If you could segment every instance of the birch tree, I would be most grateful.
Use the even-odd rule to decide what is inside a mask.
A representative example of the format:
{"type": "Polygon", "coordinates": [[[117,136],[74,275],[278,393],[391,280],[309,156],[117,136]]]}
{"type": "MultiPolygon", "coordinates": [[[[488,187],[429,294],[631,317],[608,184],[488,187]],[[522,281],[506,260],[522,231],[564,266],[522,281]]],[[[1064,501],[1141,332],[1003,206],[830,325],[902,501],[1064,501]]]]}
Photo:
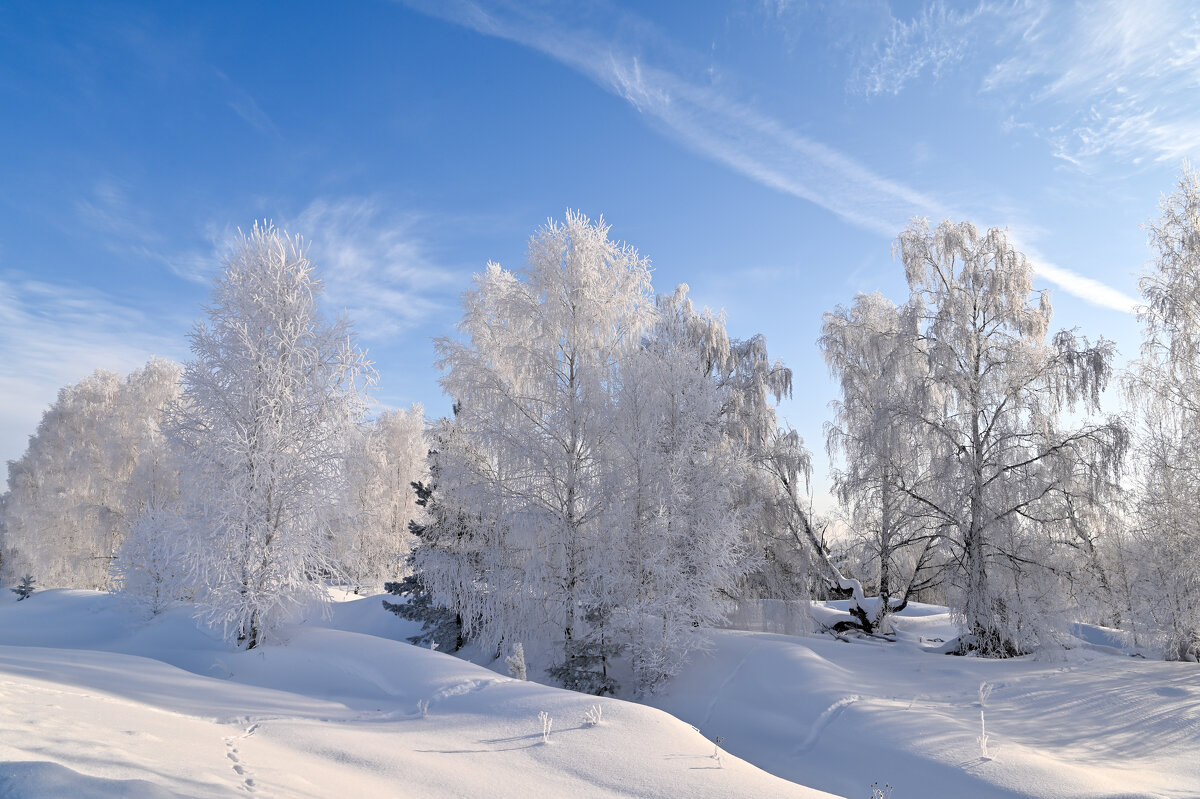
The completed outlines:
{"type": "Polygon", "coordinates": [[[1200,461],[1200,309],[1200,174],[1186,162],[1174,192],[1160,203],[1160,217],[1149,226],[1149,239],[1156,257],[1139,282],[1146,303],[1139,314],[1144,328],[1141,358],[1131,366],[1126,382],[1127,395],[1139,412],[1142,427],[1139,439],[1139,483],[1136,501],[1138,568],[1142,576],[1134,595],[1140,612],[1160,633],[1167,658],[1196,661],[1200,656],[1200,461]]]}
{"type": "Polygon", "coordinates": [[[165,430],[181,449],[185,465],[184,501],[192,533],[188,580],[202,589],[197,597],[203,618],[221,627],[227,637],[252,648],[272,638],[289,614],[309,602],[327,598],[320,578],[340,576],[331,543],[347,512],[346,449],[366,407],[364,392],[375,378],[345,319],[329,322],[317,311],[321,285],[300,241],[269,225],[256,225],[229,252],[206,309],[208,319],[190,334],[192,357],[181,378],[186,396],[168,414],[165,430]]]}
{"type": "Polygon", "coordinates": [[[916,221],[900,235],[895,248],[904,265],[928,362],[929,404],[920,410],[937,479],[904,490],[937,518],[950,549],[952,602],[960,623],[962,647],[990,655],[1020,653],[1046,638],[1060,604],[1057,585],[1070,564],[1064,560],[1064,545],[1074,542],[1079,531],[1070,524],[1073,509],[1102,502],[1105,490],[1114,485],[1127,438],[1124,428],[1112,419],[1066,426],[1063,411],[1098,412],[1101,393],[1110,376],[1113,345],[1102,338],[1094,345],[1066,330],[1046,340],[1052,311],[1046,293],[1032,289],[1033,270],[1025,256],[1014,249],[1004,231],[994,228],[981,235],[972,224],[944,222],[932,231],[925,221],[916,221]]]}
{"type": "Polygon", "coordinates": [[[609,694],[618,688],[611,669],[615,657],[628,653],[636,692],[649,694],[677,671],[691,652],[704,645],[701,630],[718,622],[748,569],[764,562],[754,554],[770,488],[754,464],[771,456],[778,432],[771,400],[790,390],[791,372],[767,357],[763,337],[731,342],[720,315],[694,310],[685,287],[654,299],[647,263],[633,248],[609,241],[606,227],[570,213],[564,225],[552,223],[533,238],[527,269],[512,275],[492,263],[464,298],[463,341],[439,340],[446,391],[456,399],[456,416],[439,429],[436,450],[438,523],[423,531],[416,559],[421,579],[462,625],[465,634],[498,651],[520,642],[528,655],[545,649],[529,642],[550,643],[557,653],[547,672],[575,690],[609,694]]]}
{"type": "Polygon", "coordinates": [[[518,275],[491,263],[463,298],[462,341],[438,339],[443,388],[460,407],[439,456],[439,498],[472,519],[471,539],[463,538],[464,558],[479,570],[469,582],[460,571],[452,586],[431,574],[431,590],[463,618],[466,633],[490,646],[538,638],[556,643],[564,683],[603,691],[609,683],[612,589],[608,574],[588,568],[613,544],[608,477],[603,461],[614,438],[613,404],[620,385],[620,361],[637,344],[655,316],[648,264],[633,247],[610,241],[607,226],[569,212],[564,223],[550,222],[531,239],[527,267],[518,275]]]}
{"type": "Polygon", "coordinates": [[[154,359],[125,378],[103,369],[64,389],[44,415],[22,458],[8,464],[8,490],[3,505],[3,577],[8,582],[30,572],[46,587],[107,588],[113,557],[146,503],[164,500],[176,490],[174,473],[154,471],[153,465],[164,457],[165,442],[159,430],[160,411],[178,395],[180,366],[164,359],[154,359]]]}
{"type": "Polygon", "coordinates": [[[729,407],[727,392],[716,379],[717,364],[730,358],[730,347],[722,319],[706,311],[697,313],[687,295],[687,285],[680,285],[673,294],[657,297],[658,321],[623,367],[621,391],[617,399],[618,437],[613,451],[614,497],[623,538],[609,568],[618,580],[619,618],[629,642],[630,659],[638,692],[650,693],[677,673],[692,651],[705,647],[699,628],[713,627],[726,615],[727,598],[747,568],[744,509],[738,508],[738,494],[747,478],[750,462],[740,439],[730,438],[725,412],[729,407]]]}
{"type": "Polygon", "coordinates": [[[406,569],[406,560],[414,541],[409,527],[420,515],[413,483],[428,480],[427,451],[422,407],[415,405],[408,410],[387,411],[375,419],[364,422],[350,451],[347,464],[351,512],[335,539],[335,556],[356,593],[366,587],[381,587],[384,581],[399,578],[406,569]]]}
{"type": "Polygon", "coordinates": [[[914,497],[929,489],[930,449],[924,439],[923,407],[928,403],[928,358],[920,340],[916,307],[899,308],[879,294],[859,294],[852,305],[825,315],[819,344],[832,375],[838,380],[842,398],[834,404],[835,420],[827,426],[827,447],[831,458],[841,454],[843,466],[833,472],[834,492],[848,511],[852,530],[861,535],[874,565],[879,599],[862,620],[867,632],[883,622],[885,614],[902,609],[914,592],[937,583],[941,573],[937,568],[938,524],[926,505],[914,497]]]}

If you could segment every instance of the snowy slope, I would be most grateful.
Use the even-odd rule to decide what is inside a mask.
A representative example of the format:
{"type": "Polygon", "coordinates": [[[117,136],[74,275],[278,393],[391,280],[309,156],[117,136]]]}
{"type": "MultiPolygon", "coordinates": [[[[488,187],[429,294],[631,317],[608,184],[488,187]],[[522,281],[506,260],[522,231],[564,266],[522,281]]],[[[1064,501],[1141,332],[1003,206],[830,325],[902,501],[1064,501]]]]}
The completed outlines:
{"type": "Polygon", "coordinates": [[[84,591],[47,591],[18,604],[6,599],[0,606],[0,797],[149,797],[217,797],[249,792],[272,797],[494,797],[566,796],[813,797],[825,795],[776,778],[728,754],[714,760],[713,747],[690,726],[648,706],[593,698],[504,677],[459,659],[392,640],[411,632],[373,598],[337,604],[332,618],[298,627],[286,645],[236,653],[194,625],[186,611],[174,611],[146,622],[117,597],[84,591]],[[603,722],[590,727],[583,718],[593,704],[603,705],[603,722]],[[538,713],[545,711],[554,721],[548,744],[544,743],[538,713]]]}
{"type": "Polygon", "coordinates": [[[945,609],[914,605],[897,621],[899,642],[802,638],[729,630],[713,632],[715,651],[702,657],[653,704],[695,725],[709,737],[723,736],[723,747],[782,777],[846,796],[869,796],[872,782],[891,784],[894,797],[1200,797],[1200,672],[1195,665],[1136,659],[1114,648],[1085,644],[1050,657],[993,661],[936,654],[940,639],[953,637],[953,627],[945,609]],[[988,757],[981,752],[979,683],[994,685],[984,709],[988,757]]]}
{"type": "Polygon", "coordinates": [[[897,643],[714,630],[713,647],[652,703],[662,710],[515,681],[453,657],[399,643],[413,628],[380,608],[378,597],[338,602],[328,619],[311,619],[284,644],[248,653],[232,651],[177,610],[147,622],[114,596],[84,591],[47,591],[21,603],[0,601],[0,797],[212,797],[243,793],[285,797],[614,796],[822,796],[793,782],[849,797],[870,797],[872,783],[893,785],[892,797],[1200,797],[1200,673],[1195,666],[1131,658],[1106,631],[1090,627],[1076,648],[1051,657],[990,661],[935,653],[954,630],[944,609],[914,604],[899,618],[897,643]],[[549,743],[542,743],[541,711],[554,719],[549,743]],[[593,703],[604,707],[599,727],[584,721],[593,703]],[[978,742],[982,708],[988,737],[986,758],[978,742]],[[981,709],[979,683],[994,687],[981,709]],[[719,762],[709,740],[723,738],[719,762]]]}

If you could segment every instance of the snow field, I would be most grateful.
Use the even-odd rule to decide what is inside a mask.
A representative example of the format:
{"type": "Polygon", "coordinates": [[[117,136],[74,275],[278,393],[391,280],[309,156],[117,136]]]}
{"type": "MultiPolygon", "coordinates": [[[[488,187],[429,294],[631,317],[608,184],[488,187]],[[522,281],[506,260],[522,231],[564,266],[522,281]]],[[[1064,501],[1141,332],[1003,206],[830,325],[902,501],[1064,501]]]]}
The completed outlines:
{"type": "Polygon", "coordinates": [[[198,629],[184,608],[145,622],[130,614],[120,597],[88,591],[49,591],[0,609],[0,797],[221,797],[239,793],[278,797],[529,797],[726,796],[813,797],[825,795],[774,777],[730,755],[714,761],[713,745],[688,725],[651,707],[587,696],[505,677],[453,657],[362,632],[388,623],[394,638],[411,632],[373,597],[336,605],[332,619],[296,628],[287,644],[246,652],[231,651],[214,635],[198,629]],[[548,744],[544,742],[538,713],[545,711],[554,721],[548,744]],[[588,709],[603,705],[603,721],[595,727],[585,721],[588,709]]]}
{"type": "MultiPolygon", "coordinates": [[[[739,630],[711,630],[712,650],[700,655],[648,707],[514,680],[455,657],[399,642],[416,629],[381,608],[378,597],[340,596],[328,615],[294,628],[286,644],[235,652],[179,608],[147,621],[118,596],[86,591],[45,591],[24,602],[0,602],[0,797],[134,797],[364,797],[869,796],[872,783],[893,785],[892,797],[1192,798],[1200,794],[1200,686],[1194,665],[1131,658],[1118,637],[1100,628],[1080,628],[1077,646],[1068,651],[1003,661],[936,654],[954,630],[945,608],[914,604],[896,619],[897,640],[791,636],[739,630]],[[986,719],[987,757],[979,746],[981,709],[986,719]],[[553,720],[548,742],[543,742],[541,711],[553,720]],[[594,704],[603,708],[600,725],[587,720],[594,704]],[[982,707],[980,683],[991,687],[982,707]],[[711,741],[721,736],[719,760],[711,741]]],[[[840,611],[835,603],[813,609],[817,622],[831,621],[840,611]]]]}
{"type": "Polygon", "coordinates": [[[1191,797],[1200,796],[1200,686],[1195,665],[1139,659],[1113,648],[1082,642],[1071,651],[1007,660],[954,657],[935,653],[955,633],[946,609],[916,604],[897,618],[897,643],[866,639],[839,640],[826,636],[799,638],[732,630],[713,631],[714,652],[698,656],[692,667],[651,703],[695,725],[708,737],[723,736],[726,749],[779,776],[844,796],[869,796],[872,782],[894,786],[893,797],[1191,797]],[[981,708],[985,714],[989,757],[983,757],[979,744],[981,708]],[[979,685],[984,681],[994,687],[984,707],[980,708],[979,685]]]}

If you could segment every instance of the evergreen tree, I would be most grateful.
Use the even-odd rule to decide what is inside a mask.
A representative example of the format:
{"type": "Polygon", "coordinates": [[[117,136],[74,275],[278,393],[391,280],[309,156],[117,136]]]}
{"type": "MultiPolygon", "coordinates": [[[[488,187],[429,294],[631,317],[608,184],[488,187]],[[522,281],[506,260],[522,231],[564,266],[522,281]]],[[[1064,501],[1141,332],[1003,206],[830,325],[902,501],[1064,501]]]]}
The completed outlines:
{"type": "Polygon", "coordinates": [[[36,581],[30,574],[25,574],[16,587],[9,589],[18,596],[17,602],[26,599],[34,593],[36,581]]]}
{"type": "Polygon", "coordinates": [[[384,608],[406,620],[423,623],[421,633],[408,638],[409,642],[423,647],[434,643],[439,651],[456,652],[464,645],[463,626],[459,615],[446,607],[436,604],[421,572],[417,567],[417,558],[435,548],[438,534],[446,529],[442,508],[434,501],[434,484],[417,481],[411,484],[416,496],[415,504],[424,510],[423,521],[410,520],[408,526],[415,543],[408,558],[409,574],[399,581],[386,582],[384,588],[387,593],[406,598],[405,602],[382,601],[384,608]]]}

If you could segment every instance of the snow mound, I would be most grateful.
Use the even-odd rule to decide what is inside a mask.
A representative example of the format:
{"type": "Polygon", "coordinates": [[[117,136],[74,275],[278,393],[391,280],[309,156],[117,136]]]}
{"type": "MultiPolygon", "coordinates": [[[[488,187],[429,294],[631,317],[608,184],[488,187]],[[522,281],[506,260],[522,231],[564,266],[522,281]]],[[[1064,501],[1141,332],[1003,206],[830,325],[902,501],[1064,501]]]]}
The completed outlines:
{"type": "Polygon", "coordinates": [[[178,799],[176,795],[150,782],[142,780],[117,780],[85,775],[56,763],[45,761],[6,762],[0,768],[0,799],[58,799],[69,796],[75,799],[178,799]]]}

